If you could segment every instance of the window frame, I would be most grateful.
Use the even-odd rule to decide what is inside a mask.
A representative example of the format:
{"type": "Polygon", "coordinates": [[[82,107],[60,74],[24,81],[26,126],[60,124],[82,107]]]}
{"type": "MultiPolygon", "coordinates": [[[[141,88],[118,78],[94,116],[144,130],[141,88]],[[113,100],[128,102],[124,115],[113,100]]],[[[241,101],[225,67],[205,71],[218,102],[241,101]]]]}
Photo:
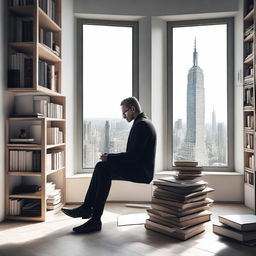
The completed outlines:
{"type": "Polygon", "coordinates": [[[88,19],[82,18],[77,18],[77,37],[76,35],[77,43],[77,91],[76,95],[77,101],[77,121],[76,119],[77,124],[76,147],[77,156],[75,158],[77,159],[76,166],[76,173],[81,174],[92,173],[93,168],[83,168],[83,106],[83,25],[96,25],[111,26],[132,27],[132,40],[133,44],[132,55],[132,69],[133,73],[132,84],[132,95],[139,99],[139,53],[138,55],[139,43],[138,39],[139,31],[138,33],[139,26],[137,21],[131,21],[109,20],[88,19]]]}
{"type": "Polygon", "coordinates": [[[227,151],[228,158],[227,167],[217,167],[219,166],[203,167],[204,171],[234,171],[234,17],[228,17],[228,18],[210,19],[195,20],[179,21],[173,21],[167,22],[167,93],[168,97],[167,102],[168,102],[167,111],[168,114],[167,127],[168,132],[167,133],[168,138],[167,149],[167,157],[168,163],[171,163],[171,167],[167,167],[170,171],[176,168],[172,166],[173,160],[173,113],[173,78],[172,74],[173,66],[173,28],[191,26],[227,24],[227,147],[228,153],[227,151]]]}

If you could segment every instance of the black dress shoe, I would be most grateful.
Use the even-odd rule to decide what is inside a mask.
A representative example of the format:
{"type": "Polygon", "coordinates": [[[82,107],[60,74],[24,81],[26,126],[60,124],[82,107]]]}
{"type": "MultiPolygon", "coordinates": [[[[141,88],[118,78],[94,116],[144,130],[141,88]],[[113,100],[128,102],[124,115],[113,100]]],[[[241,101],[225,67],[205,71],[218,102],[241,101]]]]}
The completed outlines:
{"type": "Polygon", "coordinates": [[[96,232],[101,230],[102,224],[100,220],[97,220],[91,219],[85,223],[84,224],[77,227],[74,227],[73,230],[74,232],[79,233],[89,233],[96,232]]]}
{"type": "Polygon", "coordinates": [[[84,206],[82,205],[76,208],[71,209],[67,208],[63,208],[61,209],[63,213],[64,213],[69,216],[75,218],[82,217],[84,219],[91,218],[92,214],[92,209],[84,206]]]}

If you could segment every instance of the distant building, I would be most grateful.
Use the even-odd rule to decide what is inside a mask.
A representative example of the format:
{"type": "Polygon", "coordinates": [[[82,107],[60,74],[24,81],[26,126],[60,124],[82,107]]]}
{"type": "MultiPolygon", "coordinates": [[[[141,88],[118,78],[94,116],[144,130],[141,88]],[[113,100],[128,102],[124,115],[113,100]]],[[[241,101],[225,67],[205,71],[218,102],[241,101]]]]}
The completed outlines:
{"type": "Polygon", "coordinates": [[[109,153],[110,151],[110,125],[108,119],[105,124],[105,128],[104,133],[105,137],[104,144],[104,153],[109,153]]]}
{"type": "Polygon", "coordinates": [[[186,133],[184,141],[177,155],[176,160],[193,160],[198,161],[202,165],[208,165],[208,160],[205,141],[205,101],[204,76],[203,71],[198,65],[198,54],[196,48],[196,40],[195,42],[193,56],[193,65],[190,69],[188,74],[187,83],[187,114],[186,133]]]}

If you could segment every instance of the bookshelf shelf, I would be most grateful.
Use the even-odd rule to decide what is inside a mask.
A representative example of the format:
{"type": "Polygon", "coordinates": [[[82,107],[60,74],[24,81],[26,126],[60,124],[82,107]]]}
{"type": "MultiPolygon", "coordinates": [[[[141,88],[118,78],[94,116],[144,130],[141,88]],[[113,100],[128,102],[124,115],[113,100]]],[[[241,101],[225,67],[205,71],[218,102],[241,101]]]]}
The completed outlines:
{"type": "Polygon", "coordinates": [[[43,94],[51,96],[61,96],[61,94],[55,91],[53,91],[45,87],[38,85],[37,88],[8,88],[7,91],[15,93],[26,93],[26,94],[30,93],[36,95],[41,95],[43,94]]]}
{"type": "Polygon", "coordinates": [[[36,176],[41,177],[42,173],[41,175],[41,172],[23,172],[19,171],[19,172],[10,171],[6,173],[11,176],[36,176]]]}
{"type": "Polygon", "coordinates": [[[45,147],[48,149],[52,149],[53,148],[65,146],[65,143],[60,144],[48,145],[45,147]]]}
{"type": "Polygon", "coordinates": [[[10,220],[23,221],[43,221],[42,217],[38,217],[24,216],[19,216],[21,215],[16,216],[12,216],[8,215],[7,217],[6,215],[6,219],[10,220]]]}
{"type": "Polygon", "coordinates": [[[38,46],[39,58],[52,62],[61,62],[61,59],[48,47],[39,43],[38,46]]]}
{"type": "Polygon", "coordinates": [[[34,193],[29,193],[17,194],[13,194],[9,195],[9,198],[20,198],[35,199],[41,199],[42,197],[42,196],[41,192],[38,192],[34,193]]]}
{"type": "Polygon", "coordinates": [[[245,44],[247,42],[253,41],[254,33],[251,33],[251,34],[247,36],[244,40],[245,44]]]}
{"type": "Polygon", "coordinates": [[[255,52],[254,50],[256,46],[255,43],[256,42],[255,37],[256,33],[255,31],[256,21],[255,12],[256,0],[244,0],[244,20],[243,25],[244,29],[243,52],[244,60],[243,65],[244,79],[243,90],[244,102],[243,111],[244,119],[243,117],[244,137],[244,179],[245,205],[255,210],[256,210],[255,193],[255,177],[256,165],[255,161],[256,147],[256,132],[255,97],[256,93],[255,64],[255,52]]]}
{"type": "Polygon", "coordinates": [[[253,58],[254,58],[252,54],[250,57],[246,57],[245,62],[244,60],[244,64],[253,64],[253,58]]]}
{"type": "Polygon", "coordinates": [[[57,172],[62,171],[65,169],[63,168],[59,168],[61,169],[51,170],[46,171],[46,175],[50,175],[57,172]]]}
{"type": "Polygon", "coordinates": [[[39,16],[39,25],[44,28],[55,32],[61,32],[61,27],[52,20],[41,8],[38,8],[39,16]]]}
{"type": "Polygon", "coordinates": [[[33,0],[33,5],[29,5],[30,1],[9,1],[8,13],[9,25],[8,62],[8,79],[7,92],[14,93],[13,104],[10,108],[11,117],[7,118],[6,123],[5,168],[5,215],[8,220],[45,221],[46,217],[56,213],[65,203],[66,139],[66,99],[61,93],[61,21],[61,0],[33,0]],[[14,191],[28,191],[24,185],[40,186],[39,192],[14,194],[14,191]],[[55,200],[54,194],[58,196],[60,203],[56,204],[54,200],[47,199],[52,192],[55,200]],[[33,140],[10,140],[16,138],[35,139],[33,140]],[[47,208],[57,208],[51,211],[47,208]]]}
{"type": "Polygon", "coordinates": [[[244,20],[245,21],[253,21],[254,15],[254,10],[253,8],[250,12],[245,15],[244,20]]]}
{"type": "Polygon", "coordinates": [[[10,149],[22,149],[26,150],[27,149],[36,150],[40,150],[42,149],[42,145],[36,144],[38,145],[32,144],[7,144],[7,147],[10,149]]]}

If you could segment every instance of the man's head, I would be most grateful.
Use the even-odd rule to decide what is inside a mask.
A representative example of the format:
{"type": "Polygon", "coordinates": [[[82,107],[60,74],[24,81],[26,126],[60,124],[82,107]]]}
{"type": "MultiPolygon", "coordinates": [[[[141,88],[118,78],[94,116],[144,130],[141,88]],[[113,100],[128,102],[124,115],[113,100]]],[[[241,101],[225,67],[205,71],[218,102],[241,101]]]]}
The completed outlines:
{"type": "Polygon", "coordinates": [[[137,116],[139,114],[142,112],[141,109],[141,107],[138,101],[135,97],[130,97],[123,100],[122,101],[120,105],[121,105],[122,115],[123,113],[123,118],[124,118],[129,122],[133,121],[137,116]]]}

